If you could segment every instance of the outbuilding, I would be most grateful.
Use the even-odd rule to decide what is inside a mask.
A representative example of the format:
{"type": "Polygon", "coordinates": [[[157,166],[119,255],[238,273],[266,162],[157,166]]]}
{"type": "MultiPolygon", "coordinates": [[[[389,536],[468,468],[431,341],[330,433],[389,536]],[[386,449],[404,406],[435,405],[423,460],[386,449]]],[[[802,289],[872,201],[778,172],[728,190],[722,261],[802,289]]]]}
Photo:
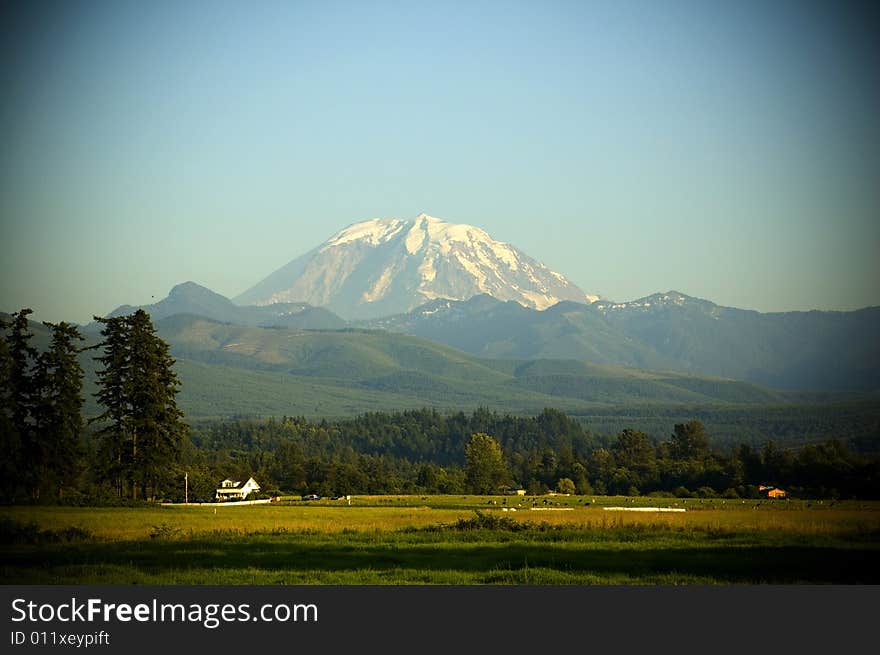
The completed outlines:
{"type": "Polygon", "coordinates": [[[766,495],[769,498],[786,498],[788,493],[784,490],[773,486],[769,486],[761,485],[759,487],[759,491],[766,495]]]}

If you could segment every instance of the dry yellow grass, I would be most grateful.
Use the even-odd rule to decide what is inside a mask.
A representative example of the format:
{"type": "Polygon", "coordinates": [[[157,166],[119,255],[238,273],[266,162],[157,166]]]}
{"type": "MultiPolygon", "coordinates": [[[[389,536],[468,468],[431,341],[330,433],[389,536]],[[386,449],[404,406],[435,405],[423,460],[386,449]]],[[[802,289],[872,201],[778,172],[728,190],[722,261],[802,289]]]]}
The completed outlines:
{"type": "Polygon", "coordinates": [[[476,498],[461,499],[457,506],[442,506],[450,501],[442,497],[396,497],[354,497],[351,504],[294,504],[243,506],[140,507],[136,508],[22,507],[0,507],[0,516],[24,523],[34,522],[42,529],[82,528],[100,540],[134,540],[147,538],[159,525],[176,534],[194,535],[224,532],[243,534],[274,532],[307,532],[331,534],[347,530],[362,532],[392,531],[454,523],[457,519],[472,517],[474,509],[500,515],[521,522],[542,523],[575,529],[654,528],[679,530],[762,531],[809,535],[834,534],[880,530],[880,505],[873,503],[862,509],[799,508],[787,509],[765,506],[755,509],[750,506],[690,510],[684,513],[608,512],[596,505],[575,507],[569,511],[531,511],[525,507],[516,512],[502,512],[501,507],[476,503],[476,498]]]}
{"type": "Polygon", "coordinates": [[[242,506],[236,507],[188,507],[122,508],[21,507],[2,508],[0,515],[23,523],[34,522],[42,529],[58,530],[69,527],[83,528],[96,538],[106,540],[133,540],[147,538],[159,525],[184,534],[206,534],[220,531],[244,534],[278,531],[304,531],[330,533],[346,530],[365,531],[391,531],[403,528],[425,526],[443,522],[450,522],[473,513],[468,510],[436,509],[413,507],[242,506]]]}

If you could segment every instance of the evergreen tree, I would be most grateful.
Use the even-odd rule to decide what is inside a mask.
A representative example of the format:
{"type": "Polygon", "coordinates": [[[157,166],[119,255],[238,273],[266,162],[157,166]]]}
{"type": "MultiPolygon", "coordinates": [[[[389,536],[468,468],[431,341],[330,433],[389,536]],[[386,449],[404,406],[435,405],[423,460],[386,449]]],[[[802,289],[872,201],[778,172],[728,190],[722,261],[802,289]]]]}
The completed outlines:
{"type": "Polygon", "coordinates": [[[29,322],[27,316],[33,313],[31,309],[25,308],[12,315],[12,320],[8,325],[10,333],[7,338],[10,357],[9,386],[12,399],[12,419],[14,426],[22,437],[28,432],[31,424],[29,419],[34,395],[34,385],[32,369],[37,357],[37,350],[29,344],[33,335],[29,330],[29,322]]]}
{"type": "Polygon", "coordinates": [[[12,321],[3,323],[2,328],[8,332],[6,336],[7,355],[5,359],[6,377],[4,399],[4,412],[8,418],[7,431],[3,436],[4,458],[11,464],[6,495],[13,501],[18,488],[33,489],[38,480],[37,472],[31,465],[37,457],[32,411],[36,393],[33,369],[37,356],[37,350],[29,343],[33,335],[29,329],[28,315],[34,312],[28,308],[24,308],[12,315],[12,321]]]}
{"type": "Polygon", "coordinates": [[[83,372],[77,357],[80,351],[75,342],[84,339],[77,328],[64,322],[57,324],[43,322],[53,332],[49,349],[38,356],[36,379],[37,398],[34,404],[35,442],[36,460],[30,464],[38,470],[39,480],[36,489],[38,494],[40,486],[53,488],[57,496],[61,499],[65,485],[76,469],[80,447],[80,438],[83,426],[82,409],[83,404],[82,389],[83,372]]]}
{"type": "Polygon", "coordinates": [[[105,366],[97,373],[100,389],[96,396],[106,410],[95,419],[106,424],[98,431],[101,438],[105,477],[113,482],[122,497],[126,483],[132,498],[157,496],[162,482],[169,476],[171,466],[179,455],[181,438],[187,429],[175,401],[179,386],[167,343],[157,336],[149,315],[142,309],[129,316],[104,319],[95,317],[105,325],[102,331],[104,355],[96,359],[105,366]]]}
{"type": "Polygon", "coordinates": [[[131,360],[130,368],[132,395],[130,425],[132,440],[132,460],[141,491],[142,496],[156,497],[159,484],[167,475],[170,465],[175,462],[180,448],[180,440],[186,429],[182,419],[183,413],[177,408],[176,397],[179,387],[179,381],[173,369],[174,360],[170,355],[168,344],[157,336],[149,315],[143,310],[139,310],[128,319],[131,360]]]}
{"type": "MultiPolygon", "coordinates": [[[[20,441],[13,422],[13,396],[10,381],[12,365],[12,359],[5,338],[0,340],[0,448],[4,456],[0,459],[0,476],[2,480],[0,491],[3,500],[10,501],[14,500],[20,461],[20,441]]],[[[8,323],[0,321],[0,329],[6,330],[8,323]]]]}
{"type": "Polygon", "coordinates": [[[124,482],[131,465],[127,426],[130,406],[130,349],[126,317],[103,318],[95,316],[95,320],[103,324],[101,332],[104,341],[97,347],[103,348],[103,355],[95,358],[104,367],[97,372],[98,392],[94,395],[105,410],[89,422],[98,422],[101,426],[96,432],[99,442],[99,477],[111,482],[120,498],[124,495],[124,482]]]}

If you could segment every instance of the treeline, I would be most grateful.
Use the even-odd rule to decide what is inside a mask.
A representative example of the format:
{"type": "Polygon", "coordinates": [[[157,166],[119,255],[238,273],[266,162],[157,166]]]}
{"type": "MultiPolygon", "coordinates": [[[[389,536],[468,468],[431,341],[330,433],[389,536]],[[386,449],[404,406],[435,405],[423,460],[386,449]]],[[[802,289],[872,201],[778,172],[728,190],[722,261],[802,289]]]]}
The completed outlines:
{"type": "Polygon", "coordinates": [[[880,455],[880,394],[854,394],[850,397],[840,394],[820,394],[791,393],[779,404],[691,406],[660,404],[622,405],[593,409],[587,414],[572,415],[594,432],[613,435],[628,427],[640,430],[660,439],[666,438],[672,425],[698,419],[711,428],[712,444],[731,447],[744,443],[760,448],[770,437],[784,447],[798,448],[842,437],[850,450],[870,455],[880,455]]]}
{"type": "Polygon", "coordinates": [[[447,416],[428,409],[391,414],[372,413],[349,420],[312,422],[297,416],[263,420],[241,419],[194,424],[182,464],[189,469],[190,488],[194,495],[208,499],[218,479],[255,477],[267,493],[316,493],[328,496],[362,493],[452,493],[487,492],[475,486],[467,450],[475,434],[489,435],[501,448],[503,467],[498,486],[521,487],[532,495],[554,490],[585,494],[637,495],[650,493],[695,496],[759,497],[759,486],[779,486],[795,497],[850,498],[880,498],[880,460],[854,452],[837,439],[796,450],[778,448],[771,440],[759,448],[744,444],[723,450],[712,448],[709,436],[700,420],[673,425],[668,439],[656,440],[637,430],[624,430],[614,437],[597,436],[559,410],[547,409],[535,417],[502,415],[486,410],[447,416]]]}

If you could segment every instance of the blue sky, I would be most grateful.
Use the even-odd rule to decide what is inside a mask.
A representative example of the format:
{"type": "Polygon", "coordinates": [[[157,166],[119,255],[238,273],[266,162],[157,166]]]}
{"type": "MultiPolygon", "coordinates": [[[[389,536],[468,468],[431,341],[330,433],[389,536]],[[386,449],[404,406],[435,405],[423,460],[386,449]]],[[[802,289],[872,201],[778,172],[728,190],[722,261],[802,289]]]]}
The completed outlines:
{"type": "Polygon", "coordinates": [[[351,222],[377,217],[411,218],[423,211],[453,222],[471,223],[522,249],[592,293],[622,301],[673,288],[726,305],[769,311],[857,308],[880,303],[880,72],[875,18],[855,4],[795,2],[646,2],[151,2],[25,3],[3,9],[0,111],[0,239],[0,311],[31,306],[39,319],[84,321],[124,303],[139,304],[163,297],[174,284],[191,279],[230,297],[236,295],[351,222]]]}

